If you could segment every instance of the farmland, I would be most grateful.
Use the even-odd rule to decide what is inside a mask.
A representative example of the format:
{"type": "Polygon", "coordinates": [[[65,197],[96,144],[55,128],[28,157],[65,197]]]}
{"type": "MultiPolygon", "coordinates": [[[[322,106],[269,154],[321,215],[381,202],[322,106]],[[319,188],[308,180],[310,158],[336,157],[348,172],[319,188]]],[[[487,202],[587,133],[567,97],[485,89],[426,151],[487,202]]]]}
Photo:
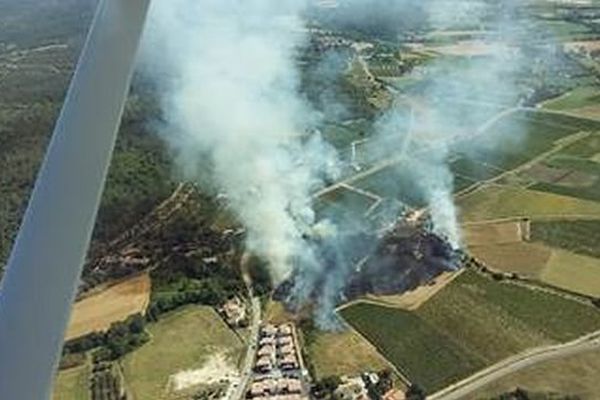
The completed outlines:
{"type": "Polygon", "coordinates": [[[317,380],[334,375],[338,376],[343,375],[356,375],[366,371],[377,371],[382,370],[388,367],[386,360],[379,354],[373,346],[354,331],[350,329],[342,332],[320,332],[315,333],[316,336],[308,346],[307,350],[308,356],[314,369],[315,377],[317,380]]]}
{"type": "Polygon", "coordinates": [[[126,384],[131,393],[136,400],[155,399],[166,394],[170,376],[179,372],[201,368],[211,355],[225,353],[229,361],[233,366],[237,365],[238,358],[241,348],[241,343],[239,339],[225,324],[212,308],[208,307],[190,306],[178,312],[168,315],[149,328],[151,341],[138,350],[126,356],[121,362],[126,384]]]}
{"type": "Polygon", "coordinates": [[[517,387],[525,388],[532,391],[548,393],[560,393],[578,396],[582,399],[594,399],[600,391],[600,381],[597,376],[600,369],[600,351],[596,351],[574,355],[563,358],[542,363],[512,374],[478,391],[468,398],[485,399],[513,390],[517,387]]]}
{"type": "Polygon", "coordinates": [[[534,221],[531,225],[531,237],[533,241],[541,242],[551,246],[574,252],[580,254],[600,258],[600,220],[571,220],[569,221],[534,221]]]}
{"type": "Polygon", "coordinates": [[[527,217],[534,219],[540,217],[555,216],[559,215],[566,218],[571,216],[592,217],[600,216],[600,203],[549,193],[542,192],[515,187],[492,185],[484,185],[482,188],[462,197],[457,200],[463,222],[472,222],[490,220],[502,218],[527,217]]]}
{"type": "Polygon", "coordinates": [[[85,365],[65,370],[59,371],[55,384],[53,396],[53,400],[90,400],[89,382],[89,378],[91,371],[91,367],[88,362],[85,365]]]}
{"type": "Polygon", "coordinates": [[[497,282],[468,270],[414,312],[410,312],[368,304],[355,305],[344,309],[341,314],[349,323],[371,341],[393,363],[408,374],[410,378],[425,386],[428,391],[433,391],[482,367],[531,347],[570,340],[585,333],[600,328],[600,313],[592,307],[569,300],[548,292],[533,290],[507,282],[497,282]]]}
{"type": "Polygon", "coordinates": [[[599,88],[591,86],[587,86],[583,87],[579,87],[556,98],[543,103],[544,108],[552,110],[573,110],[576,114],[578,109],[590,106],[597,106],[600,101],[600,92],[599,88]]]}
{"type": "Polygon", "coordinates": [[[600,297],[600,259],[584,256],[561,250],[554,250],[549,260],[547,265],[540,275],[541,280],[547,283],[575,292],[596,297],[600,297]]]}
{"type": "Polygon", "coordinates": [[[483,362],[475,356],[464,353],[459,346],[425,321],[412,313],[397,309],[382,307],[370,304],[358,304],[343,310],[341,314],[350,324],[368,339],[395,365],[404,372],[412,379],[430,390],[434,390],[452,382],[456,378],[470,374],[483,366],[483,362]],[[435,360],[434,364],[428,360],[435,360]]]}
{"type": "Polygon", "coordinates": [[[142,274],[113,285],[76,303],[75,303],[66,336],[67,340],[73,339],[94,332],[107,330],[113,322],[125,320],[128,316],[138,313],[144,313],[148,305],[150,294],[150,279],[148,274],[142,274]]]}

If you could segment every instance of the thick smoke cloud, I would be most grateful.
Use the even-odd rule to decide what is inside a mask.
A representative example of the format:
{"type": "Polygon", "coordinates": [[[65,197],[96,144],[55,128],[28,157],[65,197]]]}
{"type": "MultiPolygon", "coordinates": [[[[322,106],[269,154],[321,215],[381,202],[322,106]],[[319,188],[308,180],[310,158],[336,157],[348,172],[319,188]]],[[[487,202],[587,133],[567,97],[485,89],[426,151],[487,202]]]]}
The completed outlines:
{"type": "Polygon", "coordinates": [[[226,194],[232,207],[246,228],[248,249],[268,259],[273,279],[278,282],[287,277],[298,263],[317,267],[303,238],[315,223],[310,194],[322,185],[322,180],[336,175],[336,153],[311,128],[315,121],[315,114],[300,96],[295,61],[296,51],[306,40],[299,14],[304,6],[303,1],[256,0],[171,0],[153,3],[150,28],[144,48],[147,70],[157,78],[161,87],[164,122],[163,132],[182,168],[189,177],[195,179],[209,171],[215,188],[226,194]]]}
{"type": "Polygon", "coordinates": [[[348,111],[326,86],[336,80],[343,53],[326,58],[316,69],[319,92],[313,94],[321,110],[313,110],[302,94],[297,59],[299,50],[308,40],[302,17],[308,15],[334,29],[338,27],[388,40],[410,40],[412,34],[450,29],[474,31],[487,51],[472,57],[443,57],[411,72],[422,83],[417,97],[389,88],[396,98],[390,110],[379,116],[367,148],[379,158],[401,158],[402,175],[410,177],[409,191],[418,192],[428,206],[435,231],[447,238],[454,247],[460,247],[458,219],[453,197],[454,186],[449,157],[456,152],[477,154],[474,139],[502,108],[516,107],[524,98],[517,81],[526,61],[511,42],[515,40],[510,2],[467,0],[339,0],[339,8],[322,15],[303,0],[175,0],[154,2],[148,34],[143,48],[146,72],[154,77],[160,89],[163,114],[162,132],[187,177],[208,182],[225,195],[247,230],[247,248],[268,260],[275,283],[294,277],[290,300],[299,306],[315,298],[317,321],[321,326],[332,326],[333,312],[357,261],[350,255],[356,246],[355,237],[361,237],[360,227],[349,228],[338,221],[317,220],[310,195],[340,173],[336,152],[314,129],[322,119],[346,118],[348,111]]]}

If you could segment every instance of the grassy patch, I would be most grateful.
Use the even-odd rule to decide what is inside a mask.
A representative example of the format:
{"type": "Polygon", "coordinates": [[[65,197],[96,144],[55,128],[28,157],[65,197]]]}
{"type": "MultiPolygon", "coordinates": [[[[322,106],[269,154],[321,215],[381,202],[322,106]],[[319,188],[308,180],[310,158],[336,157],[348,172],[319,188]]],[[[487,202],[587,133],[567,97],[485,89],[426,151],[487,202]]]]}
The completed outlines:
{"type": "Polygon", "coordinates": [[[516,217],[528,217],[532,218],[548,216],[595,216],[600,215],[600,203],[554,194],[514,187],[489,185],[458,199],[458,203],[462,220],[467,222],[516,217]]]}
{"type": "Polygon", "coordinates": [[[228,328],[212,308],[192,306],[165,317],[148,329],[152,340],[138,350],[125,357],[122,362],[126,384],[136,400],[155,399],[165,392],[170,376],[183,370],[200,368],[208,357],[218,352],[226,352],[230,357],[233,364],[237,363],[238,354],[241,350],[241,344],[238,337],[228,328]]]}
{"type": "Polygon", "coordinates": [[[86,365],[61,371],[59,372],[55,381],[54,391],[52,399],[55,400],[90,400],[89,381],[91,367],[88,362],[86,365]]]}
{"type": "Polygon", "coordinates": [[[529,289],[510,282],[498,282],[471,271],[466,271],[435,296],[414,312],[363,304],[352,306],[342,311],[342,316],[386,355],[390,361],[406,372],[410,378],[423,385],[430,392],[465,377],[475,370],[494,363],[513,354],[535,346],[571,340],[583,334],[600,328],[600,312],[594,308],[545,291],[529,289]]]}
{"type": "Polygon", "coordinates": [[[378,371],[387,368],[387,364],[384,358],[378,354],[373,346],[354,331],[350,329],[342,332],[320,332],[316,333],[314,338],[309,345],[307,350],[308,356],[314,369],[315,379],[319,380],[329,376],[336,375],[336,376],[345,375],[355,376],[367,371],[378,371]]]}

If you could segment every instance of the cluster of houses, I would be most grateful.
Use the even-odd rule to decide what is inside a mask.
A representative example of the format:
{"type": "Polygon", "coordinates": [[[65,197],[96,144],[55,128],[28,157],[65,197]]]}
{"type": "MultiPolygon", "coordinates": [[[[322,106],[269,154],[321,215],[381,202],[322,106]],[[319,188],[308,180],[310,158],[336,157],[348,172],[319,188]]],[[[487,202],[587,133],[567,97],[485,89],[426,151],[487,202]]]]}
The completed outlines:
{"type": "Polygon", "coordinates": [[[255,400],[306,400],[305,392],[300,374],[301,367],[294,325],[289,323],[280,325],[266,324],[260,327],[257,347],[256,360],[254,366],[254,378],[249,387],[246,397],[255,400]]]}
{"type": "Polygon", "coordinates": [[[306,398],[303,394],[302,382],[296,378],[288,378],[282,377],[277,379],[267,378],[254,381],[251,385],[248,394],[251,399],[256,400],[302,400],[306,398]]]}
{"type": "Polygon", "coordinates": [[[292,324],[275,325],[267,324],[260,328],[260,335],[258,343],[257,356],[254,369],[256,373],[268,374],[276,370],[283,372],[290,371],[294,371],[300,369],[298,354],[299,354],[296,343],[294,328],[292,324]]]}

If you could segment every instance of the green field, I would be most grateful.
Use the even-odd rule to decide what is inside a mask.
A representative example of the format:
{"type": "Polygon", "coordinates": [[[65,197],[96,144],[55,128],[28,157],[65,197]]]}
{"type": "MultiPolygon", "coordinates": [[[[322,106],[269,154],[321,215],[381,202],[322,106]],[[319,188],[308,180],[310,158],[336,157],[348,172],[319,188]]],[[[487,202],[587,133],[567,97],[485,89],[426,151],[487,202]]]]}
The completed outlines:
{"type": "Polygon", "coordinates": [[[502,218],[521,217],[527,217],[531,218],[551,216],[562,216],[567,218],[571,216],[600,216],[600,203],[549,193],[508,186],[486,185],[480,189],[458,199],[457,203],[460,210],[461,220],[465,222],[470,222],[502,218]]]}
{"type": "Polygon", "coordinates": [[[542,242],[550,246],[560,248],[584,255],[600,258],[600,220],[575,220],[571,221],[534,221],[531,225],[531,240],[542,242]]]}
{"type": "Polygon", "coordinates": [[[419,207],[425,205],[425,198],[415,188],[414,177],[409,169],[402,163],[398,163],[387,167],[377,172],[359,180],[353,182],[352,185],[366,191],[374,193],[382,197],[396,199],[412,206],[419,207]]]}
{"type": "Polygon", "coordinates": [[[398,309],[382,307],[376,305],[363,303],[344,309],[341,313],[343,317],[347,321],[370,341],[395,365],[409,377],[430,391],[434,391],[450,383],[461,376],[466,376],[483,367],[484,363],[474,355],[468,354],[456,343],[422,318],[409,312],[398,309]]]}
{"type": "Polygon", "coordinates": [[[126,356],[122,361],[125,383],[136,400],[153,400],[165,393],[170,376],[184,370],[200,368],[210,356],[222,352],[228,355],[233,366],[237,364],[242,345],[239,339],[225,324],[211,307],[191,306],[162,318],[158,323],[152,325],[148,328],[151,337],[151,341],[138,350],[126,356]]]}
{"type": "Polygon", "coordinates": [[[544,108],[552,110],[567,110],[581,108],[589,106],[595,106],[600,104],[600,89],[593,86],[586,86],[577,88],[559,97],[546,102],[543,105],[544,108]]]}
{"type": "Polygon", "coordinates": [[[554,147],[557,140],[581,131],[595,131],[600,129],[600,123],[587,119],[536,111],[522,111],[512,114],[499,121],[482,137],[474,141],[472,145],[478,149],[473,157],[501,170],[511,170],[550,150],[554,147]]]}
{"type": "Polygon", "coordinates": [[[56,379],[53,396],[53,400],[90,400],[89,380],[91,369],[91,367],[88,362],[86,365],[60,371],[56,379]]]}
{"type": "Polygon", "coordinates": [[[586,333],[600,328],[600,312],[595,308],[540,290],[533,290],[507,282],[498,282],[468,270],[416,311],[410,312],[367,304],[360,304],[344,309],[341,314],[348,322],[372,342],[393,363],[406,373],[413,380],[421,384],[430,392],[437,390],[452,382],[463,378],[476,370],[531,347],[570,340],[586,333]]]}

